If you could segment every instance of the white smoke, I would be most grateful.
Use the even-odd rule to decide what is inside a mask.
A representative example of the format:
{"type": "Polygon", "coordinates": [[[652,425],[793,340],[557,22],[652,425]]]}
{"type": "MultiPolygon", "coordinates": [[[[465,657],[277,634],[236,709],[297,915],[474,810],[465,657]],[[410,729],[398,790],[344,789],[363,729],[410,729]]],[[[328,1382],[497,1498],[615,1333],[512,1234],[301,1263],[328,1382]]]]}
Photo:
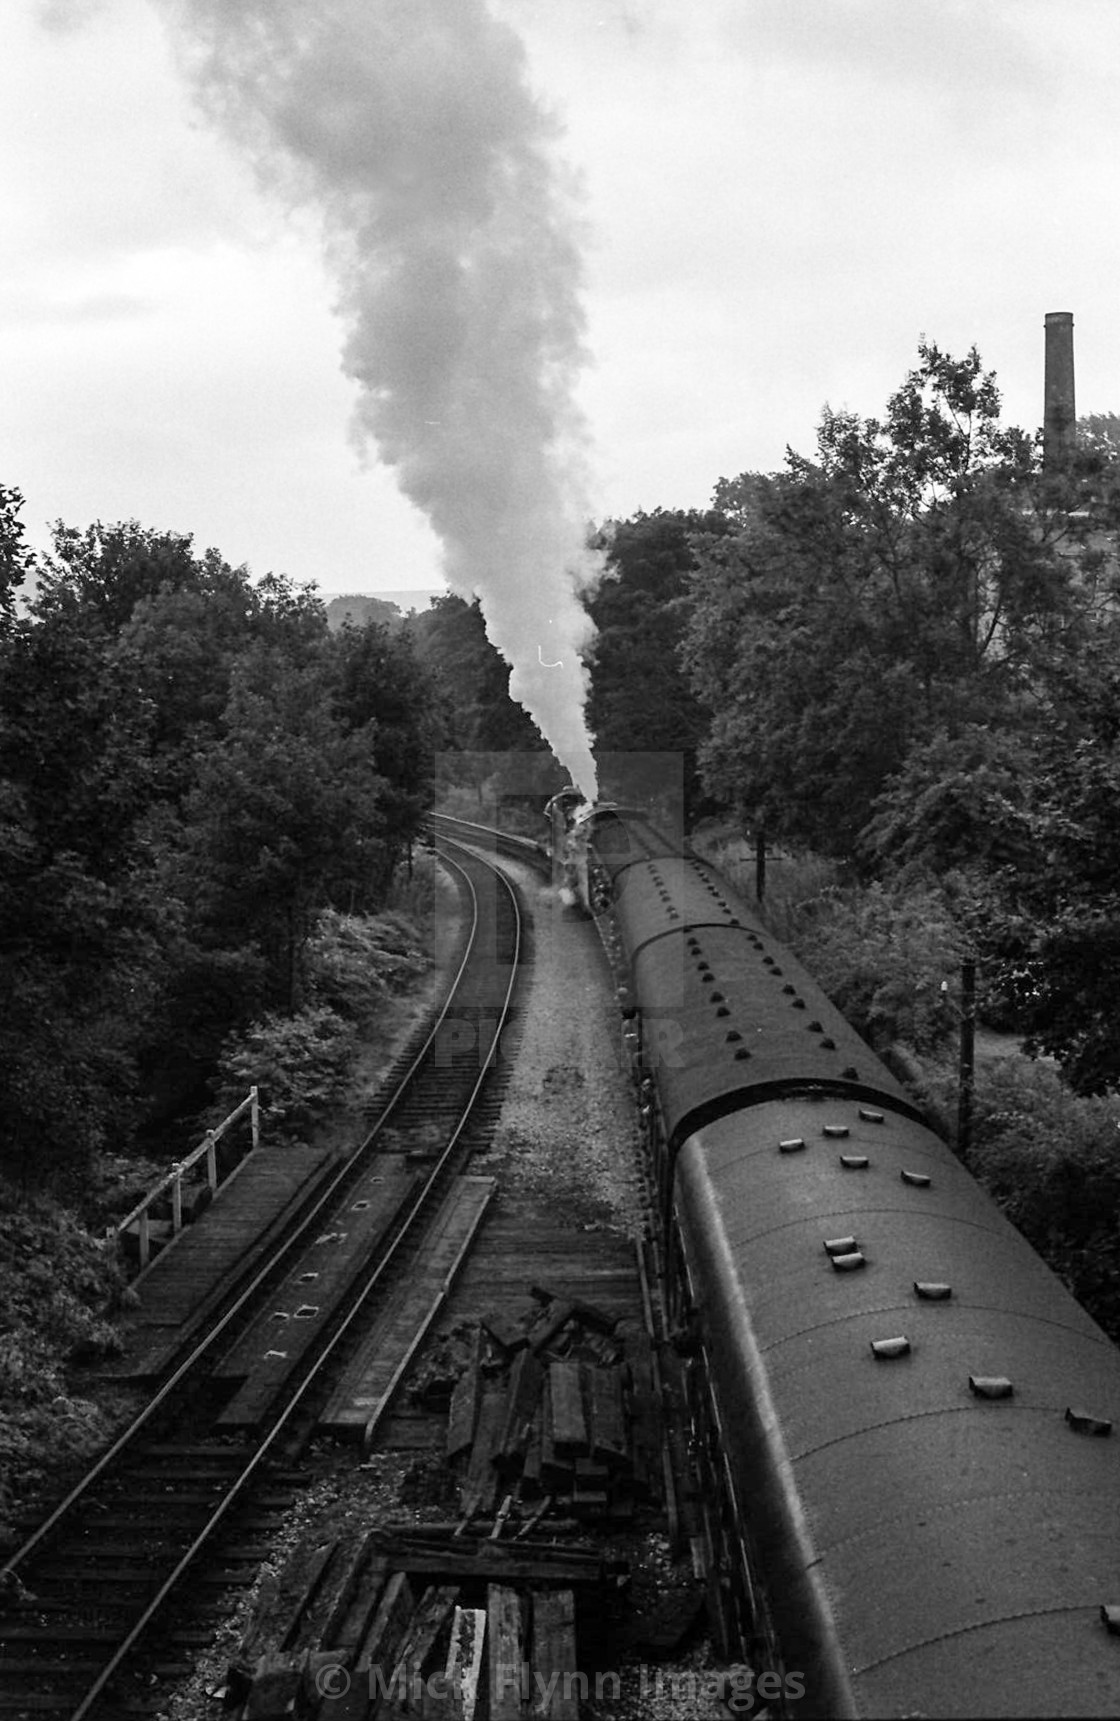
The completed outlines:
{"type": "Polygon", "coordinates": [[[594,796],[595,774],[583,712],[587,678],[577,653],[593,631],[576,593],[600,569],[585,545],[584,426],[574,403],[574,384],[585,361],[576,198],[553,154],[559,126],[530,91],[521,39],[475,0],[158,0],[177,23],[204,106],[253,156],[266,180],[321,211],[345,325],[344,369],[360,385],[355,423],[441,538],[450,586],[467,598],[479,594],[490,638],[512,666],[511,687],[585,794],[594,796]]]}

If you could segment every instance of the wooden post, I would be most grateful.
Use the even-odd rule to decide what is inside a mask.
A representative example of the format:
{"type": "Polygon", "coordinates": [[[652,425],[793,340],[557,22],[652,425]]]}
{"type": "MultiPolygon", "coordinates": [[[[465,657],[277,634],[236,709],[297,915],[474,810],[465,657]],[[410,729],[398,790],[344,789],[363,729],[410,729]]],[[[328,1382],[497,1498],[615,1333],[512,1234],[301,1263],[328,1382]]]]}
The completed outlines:
{"type": "Polygon", "coordinates": [[[254,1151],[259,1147],[260,1137],[259,1096],[258,1086],[254,1085],[250,1088],[251,1114],[252,1148],[254,1151]]]}
{"type": "Polygon", "coordinates": [[[756,832],[755,849],[756,873],[756,884],[755,889],[756,899],[760,902],[764,899],[766,880],[766,836],[764,828],[760,827],[756,832]]]}
{"type": "Polygon", "coordinates": [[[464,1609],[456,1607],[444,1676],[451,1696],[449,1712],[454,1721],[473,1721],[476,1707],[488,1613],[482,1609],[464,1609]]]}
{"type": "Polygon", "coordinates": [[[977,964],[974,958],[967,958],[962,962],[961,977],[961,1010],[957,1152],[966,1157],[971,1145],[973,1103],[975,1079],[974,1047],[975,1041],[976,977],[977,964]]]}
{"type": "Polygon", "coordinates": [[[520,1721],[522,1710],[524,1649],[520,1602],[517,1590],[491,1582],[487,1587],[489,1698],[490,1714],[494,1721],[520,1721]]]}
{"type": "Polygon", "coordinates": [[[252,1114],[253,1147],[259,1145],[259,1100],[257,1087],[253,1087],[247,1096],[215,1129],[208,1131],[200,1144],[182,1161],[176,1164],[161,1180],[129,1213],[110,1228],[106,1235],[119,1239],[135,1225],[139,1244],[140,1270],[147,1266],[151,1253],[150,1211],[152,1203],[166,1191],[170,1191],[173,1236],[182,1229],[182,1178],[205,1158],[207,1179],[211,1195],[216,1194],[218,1185],[217,1143],[229,1128],[250,1109],[252,1114]]]}

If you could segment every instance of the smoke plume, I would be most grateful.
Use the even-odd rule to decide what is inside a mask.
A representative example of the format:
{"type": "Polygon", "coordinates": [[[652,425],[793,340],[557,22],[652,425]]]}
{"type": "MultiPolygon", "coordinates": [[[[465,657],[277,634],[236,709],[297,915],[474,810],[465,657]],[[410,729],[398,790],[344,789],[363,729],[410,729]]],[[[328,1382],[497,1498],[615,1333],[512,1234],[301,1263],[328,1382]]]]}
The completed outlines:
{"type": "Polygon", "coordinates": [[[592,631],[576,592],[596,572],[585,545],[584,428],[572,398],[584,354],[575,196],[554,156],[558,127],[529,89],[525,54],[517,34],[476,0],[159,0],[177,24],[204,106],[250,153],[272,187],[321,211],[344,324],[343,368],[358,383],[357,431],[395,471],[402,491],[427,516],[443,544],[447,580],[460,595],[481,597],[489,637],[512,665],[511,692],[531,713],[554,751],[588,795],[594,793],[594,767],[582,711],[587,681],[577,652],[592,631]]]}

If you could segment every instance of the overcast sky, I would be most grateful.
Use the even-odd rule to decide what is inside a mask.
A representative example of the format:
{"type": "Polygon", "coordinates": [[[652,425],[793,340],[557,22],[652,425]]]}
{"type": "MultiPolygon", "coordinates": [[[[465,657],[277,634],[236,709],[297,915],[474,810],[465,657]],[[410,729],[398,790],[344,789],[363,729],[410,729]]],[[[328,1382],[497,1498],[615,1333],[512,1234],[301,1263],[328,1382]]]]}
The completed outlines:
{"type": "MultiPolygon", "coordinates": [[[[787,444],[809,453],[823,403],[874,415],[913,363],[921,334],[958,354],[974,343],[999,377],[1007,419],[1035,430],[1041,420],[1044,313],[1074,312],[1079,412],[1120,409],[1120,4],[1104,0],[490,0],[490,11],[523,39],[533,97],[561,122],[547,149],[579,178],[576,226],[586,328],[575,402],[587,426],[586,504],[597,518],[707,504],[719,476],[779,467],[787,444]]],[[[187,532],[255,573],[286,572],[329,593],[438,586],[441,545],[368,441],[362,454],[351,431],[358,389],[339,361],[346,333],[314,206],[295,208],[264,190],[242,151],[199,113],[173,14],[237,0],[7,0],[1,61],[0,482],[23,490],[30,536],[45,547],[48,521],[123,520],[187,532]]]]}

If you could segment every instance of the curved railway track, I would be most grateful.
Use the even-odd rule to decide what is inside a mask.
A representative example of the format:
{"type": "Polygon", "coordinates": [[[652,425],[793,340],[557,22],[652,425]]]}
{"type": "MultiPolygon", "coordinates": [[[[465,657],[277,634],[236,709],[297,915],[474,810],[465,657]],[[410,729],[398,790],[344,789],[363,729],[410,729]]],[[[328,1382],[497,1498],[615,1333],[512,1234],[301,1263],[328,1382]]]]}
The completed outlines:
{"type": "Polygon", "coordinates": [[[479,847],[485,852],[503,853],[549,876],[552,870],[552,857],[547,847],[525,836],[487,826],[442,813],[433,813],[432,822],[436,833],[479,847]]]}
{"type": "Polygon", "coordinates": [[[522,950],[522,916],[512,884],[486,859],[440,835],[440,859],[457,877],[470,919],[461,961],[439,1015],[398,1066],[366,1139],[314,1199],[294,1232],[235,1299],[132,1423],[0,1570],[0,1716],[85,1718],[152,1713],[152,1674],[180,1672],[176,1648],[185,1636],[172,1617],[188,1572],[195,1592],[220,1588],[224,1575],[263,1552],[251,1546],[262,1517],[291,1500],[291,1465],[386,1298],[412,1275],[434,1218],[470,1156],[472,1123],[492,1078],[503,1029],[508,1022],[522,950]],[[265,1355],[286,1365],[265,1378],[251,1428],[222,1428],[231,1387],[220,1366],[276,1303],[280,1285],[314,1279],[323,1244],[346,1234],[357,1190],[389,1140],[399,1155],[422,1138],[426,1160],[377,1236],[375,1250],[303,1324],[296,1353],[271,1349],[265,1355]]]}

